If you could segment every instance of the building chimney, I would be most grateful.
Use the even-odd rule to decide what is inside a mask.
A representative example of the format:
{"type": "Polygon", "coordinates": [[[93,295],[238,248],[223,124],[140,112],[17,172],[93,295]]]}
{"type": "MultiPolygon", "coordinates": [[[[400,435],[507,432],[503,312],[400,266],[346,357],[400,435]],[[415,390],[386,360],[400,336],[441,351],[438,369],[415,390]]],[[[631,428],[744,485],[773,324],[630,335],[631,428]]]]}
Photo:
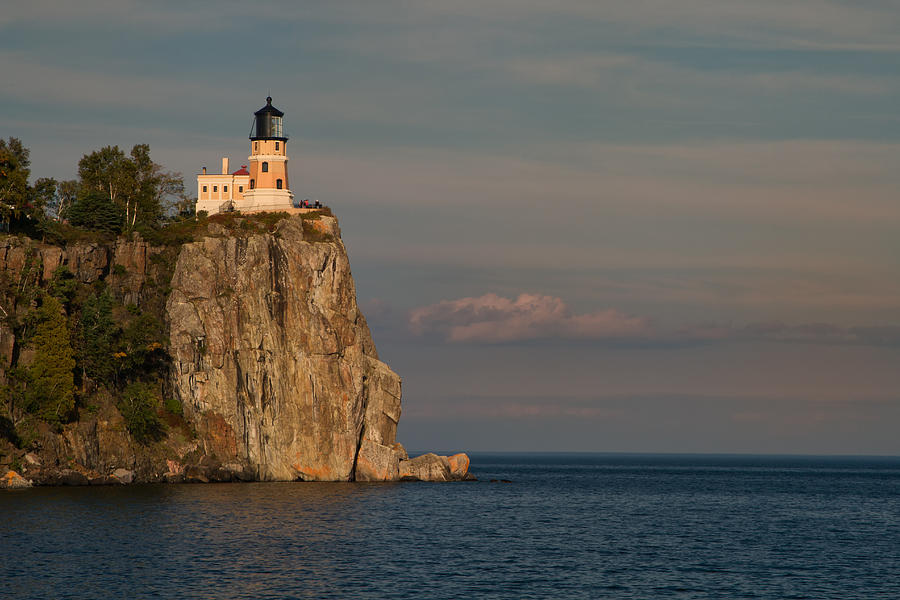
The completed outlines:
{"type": "Polygon", "coordinates": [[[228,168],[229,160],[227,157],[223,157],[222,160],[222,174],[228,174],[228,168]]]}
{"type": "Polygon", "coordinates": [[[207,168],[205,166],[203,167],[202,168],[202,174],[204,174],[204,176],[207,172],[207,168]]]}

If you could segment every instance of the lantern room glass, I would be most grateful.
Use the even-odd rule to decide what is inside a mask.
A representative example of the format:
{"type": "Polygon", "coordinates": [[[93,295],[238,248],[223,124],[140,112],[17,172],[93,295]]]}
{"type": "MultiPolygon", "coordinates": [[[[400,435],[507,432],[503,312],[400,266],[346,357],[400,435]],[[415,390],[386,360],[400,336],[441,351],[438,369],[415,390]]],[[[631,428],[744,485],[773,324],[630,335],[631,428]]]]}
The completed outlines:
{"type": "Polygon", "coordinates": [[[283,137],[282,132],[282,117],[270,116],[270,137],[283,137]]]}

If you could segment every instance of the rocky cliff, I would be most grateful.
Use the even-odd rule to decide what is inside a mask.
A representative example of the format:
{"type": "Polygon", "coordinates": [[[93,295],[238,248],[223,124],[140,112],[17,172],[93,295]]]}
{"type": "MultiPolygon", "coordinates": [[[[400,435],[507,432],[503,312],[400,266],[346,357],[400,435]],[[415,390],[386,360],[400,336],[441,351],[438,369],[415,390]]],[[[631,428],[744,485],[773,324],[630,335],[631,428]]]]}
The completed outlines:
{"type": "MultiPolygon", "coordinates": [[[[136,481],[280,480],[331,481],[455,480],[468,478],[468,459],[463,454],[448,458],[430,454],[411,460],[395,438],[401,411],[401,379],[379,359],[367,325],[357,305],[355,287],[337,222],[332,216],[305,213],[248,227],[247,219],[233,218],[224,225],[213,218],[178,248],[154,247],[136,236],[108,245],[74,244],[65,249],[18,242],[0,244],[0,268],[9,281],[18,282],[29,276],[46,280],[63,264],[85,285],[104,279],[124,305],[156,304],[168,328],[167,365],[163,389],[183,406],[183,421],[170,416],[165,436],[151,443],[135,441],[126,430],[114,399],[94,401],[93,412],[80,407],[77,421],[44,433],[21,463],[26,476],[45,483],[106,483],[132,477],[136,481]]],[[[22,352],[9,327],[0,327],[0,347],[5,371],[22,352]]]]}
{"type": "MultiPolygon", "coordinates": [[[[167,305],[170,333],[174,391],[184,405],[186,417],[196,426],[203,450],[228,464],[240,464],[262,480],[352,480],[357,475],[357,458],[361,447],[399,462],[400,452],[393,447],[400,411],[401,379],[378,358],[366,321],[357,306],[355,289],[346,253],[334,217],[321,217],[304,230],[302,218],[290,218],[279,222],[271,233],[247,237],[211,236],[184,246],[178,256],[167,305]]],[[[390,479],[395,470],[378,474],[377,479],[390,479]]]]}

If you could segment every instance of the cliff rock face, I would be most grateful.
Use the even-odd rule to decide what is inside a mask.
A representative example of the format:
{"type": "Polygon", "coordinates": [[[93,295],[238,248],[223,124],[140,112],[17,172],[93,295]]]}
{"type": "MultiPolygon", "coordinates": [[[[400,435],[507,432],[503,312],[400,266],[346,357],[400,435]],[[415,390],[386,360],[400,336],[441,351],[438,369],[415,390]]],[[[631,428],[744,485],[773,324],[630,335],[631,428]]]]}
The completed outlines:
{"type": "MultiPolygon", "coordinates": [[[[17,315],[20,321],[29,307],[26,299],[18,298],[16,293],[33,286],[46,286],[59,267],[65,267],[80,284],[92,285],[102,279],[113,295],[123,303],[143,306],[150,295],[158,302],[160,286],[167,280],[165,261],[153,261],[153,257],[162,253],[164,248],[152,246],[135,234],[129,238],[121,237],[112,245],[78,241],[62,248],[22,237],[6,236],[0,240],[0,316],[5,317],[0,323],[0,385],[7,383],[7,372],[17,357],[19,367],[27,364],[33,350],[22,346],[5,319],[17,315]]],[[[148,446],[138,443],[128,432],[123,417],[115,407],[114,398],[105,397],[92,399],[90,408],[81,410],[80,419],[56,429],[44,426],[33,432],[42,461],[23,461],[23,471],[29,479],[41,484],[110,483],[109,474],[116,469],[127,468],[140,481],[160,481],[169,455],[180,458],[195,448],[192,442],[182,440],[180,435],[172,435],[165,443],[148,446]]],[[[4,438],[0,429],[0,460],[4,460],[4,438]]],[[[1,425],[6,414],[0,414],[1,425]]]]}
{"type": "Polygon", "coordinates": [[[163,278],[161,265],[154,265],[151,259],[162,252],[163,248],[151,246],[136,233],[129,238],[120,237],[112,248],[95,243],[83,242],[74,243],[65,248],[37,243],[32,240],[10,237],[0,240],[0,272],[7,282],[17,287],[24,287],[29,281],[44,282],[50,281],[58,267],[66,267],[80,283],[91,284],[106,276],[111,291],[124,302],[141,305],[144,289],[148,283],[154,285],[163,278]]]}
{"type": "MultiPolygon", "coordinates": [[[[273,214],[198,222],[189,243],[153,246],[136,234],[107,243],[75,241],[62,248],[19,236],[0,237],[0,386],[10,383],[10,368],[28,367],[34,354],[20,324],[34,306],[38,290],[48,290],[60,277],[76,281],[82,298],[90,288],[107,288],[115,298],[120,328],[130,322],[125,315],[149,314],[168,328],[168,367],[155,381],[159,395],[156,415],[166,423],[159,438],[137,440],[120,410],[121,388],[91,381],[82,371],[78,404],[70,421],[55,425],[27,419],[21,404],[0,403],[0,455],[0,474],[17,467],[34,484],[59,485],[267,480],[341,481],[468,480],[468,458],[429,455],[410,460],[404,447],[395,440],[401,400],[401,379],[378,358],[366,321],[357,306],[355,287],[337,221],[331,216],[306,214],[280,219],[273,214]]],[[[0,487],[23,484],[17,476],[9,476],[0,487]]]]}
{"type": "Polygon", "coordinates": [[[210,237],[183,246],[176,262],[166,309],[170,328],[173,390],[183,404],[186,417],[197,430],[202,451],[225,464],[237,465],[262,480],[396,480],[401,453],[393,447],[400,411],[401,381],[378,357],[366,322],[357,306],[355,288],[336,220],[327,216],[306,223],[298,216],[280,221],[269,233],[238,237],[210,237]]]}

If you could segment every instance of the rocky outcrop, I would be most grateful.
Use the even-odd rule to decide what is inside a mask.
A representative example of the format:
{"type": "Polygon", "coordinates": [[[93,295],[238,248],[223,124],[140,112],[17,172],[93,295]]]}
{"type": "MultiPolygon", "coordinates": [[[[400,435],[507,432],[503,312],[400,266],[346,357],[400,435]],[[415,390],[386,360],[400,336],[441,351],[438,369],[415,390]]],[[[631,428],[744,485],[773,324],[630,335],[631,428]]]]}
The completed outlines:
{"type": "Polygon", "coordinates": [[[117,296],[126,304],[140,305],[144,288],[149,283],[154,284],[159,277],[158,268],[154,269],[150,259],[161,252],[161,248],[151,246],[136,233],[130,239],[122,237],[117,239],[113,252],[111,272],[109,277],[112,288],[117,292],[117,296]]]}
{"type": "Polygon", "coordinates": [[[224,462],[243,464],[262,480],[395,480],[400,456],[391,449],[400,415],[401,380],[377,355],[366,321],[358,308],[347,255],[335,219],[321,216],[313,225],[296,216],[280,221],[271,232],[243,237],[208,237],[183,247],[177,259],[167,306],[173,364],[173,388],[200,437],[201,449],[224,462]]]}
{"type": "Polygon", "coordinates": [[[412,459],[400,461],[399,468],[400,479],[407,480],[436,481],[451,481],[451,475],[450,468],[446,457],[439,456],[433,453],[428,453],[412,459]]]}
{"type": "Polygon", "coordinates": [[[399,479],[399,454],[391,447],[378,444],[368,439],[364,439],[359,449],[355,471],[356,481],[395,481],[399,479]]]}
{"type": "MultiPolygon", "coordinates": [[[[0,458],[6,454],[6,460],[17,459],[23,476],[39,485],[105,485],[138,482],[160,482],[166,480],[167,460],[180,460],[193,465],[200,465],[204,458],[197,450],[197,441],[188,439],[183,430],[171,429],[163,440],[150,444],[140,444],[129,434],[122,416],[114,405],[113,398],[96,396],[91,402],[97,402],[78,420],[59,429],[41,423],[36,433],[35,452],[17,451],[0,439],[0,458]]],[[[229,475],[218,478],[213,474],[209,480],[231,481],[233,477],[229,475]]]]}
{"type": "Polygon", "coordinates": [[[433,453],[428,453],[412,459],[399,461],[399,475],[401,480],[428,481],[448,481],[475,480],[468,474],[469,459],[466,454],[460,453],[449,457],[437,455],[433,453]]]}
{"type": "Polygon", "coordinates": [[[111,477],[115,479],[118,482],[124,484],[129,484],[133,482],[134,478],[134,472],[123,468],[118,468],[111,473],[111,477]]]}
{"type": "Polygon", "coordinates": [[[0,479],[0,489],[19,489],[31,487],[33,485],[29,481],[13,470],[9,470],[0,479]]]}
{"type": "Polygon", "coordinates": [[[470,461],[469,457],[463,453],[459,453],[448,457],[448,464],[452,479],[463,479],[467,478],[470,461]]]}
{"type": "Polygon", "coordinates": [[[430,453],[407,460],[401,460],[399,466],[401,481],[474,481],[474,477],[469,474],[469,457],[464,454],[455,454],[449,457],[430,453]]]}
{"type": "MultiPolygon", "coordinates": [[[[265,217],[252,223],[237,216],[228,226],[211,221],[204,232],[181,246],[155,247],[135,235],[110,244],[72,243],[63,249],[19,237],[0,238],[1,307],[24,314],[29,305],[16,306],[16,289],[47,285],[63,265],[81,285],[102,280],[125,309],[135,305],[166,320],[171,368],[162,390],[177,397],[184,411],[160,441],[138,443],[129,432],[112,396],[91,390],[91,405],[80,406],[80,420],[55,428],[38,422],[32,446],[37,453],[26,456],[26,446],[16,449],[0,429],[0,458],[20,466],[24,477],[38,484],[77,485],[120,484],[134,482],[187,482],[275,480],[386,482],[407,479],[443,481],[467,479],[468,459],[464,454],[447,458],[431,454],[411,459],[395,438],[401,411],[401,380],[378,356],[367,324],[356,303],[355,287],[336,219],[325,215],[297,215],[280,220],[265,217]]],[[[28,364],[30,348],[17,346],[14,332],[0,318],[0,386],[10,366],[28,364]]]]}

